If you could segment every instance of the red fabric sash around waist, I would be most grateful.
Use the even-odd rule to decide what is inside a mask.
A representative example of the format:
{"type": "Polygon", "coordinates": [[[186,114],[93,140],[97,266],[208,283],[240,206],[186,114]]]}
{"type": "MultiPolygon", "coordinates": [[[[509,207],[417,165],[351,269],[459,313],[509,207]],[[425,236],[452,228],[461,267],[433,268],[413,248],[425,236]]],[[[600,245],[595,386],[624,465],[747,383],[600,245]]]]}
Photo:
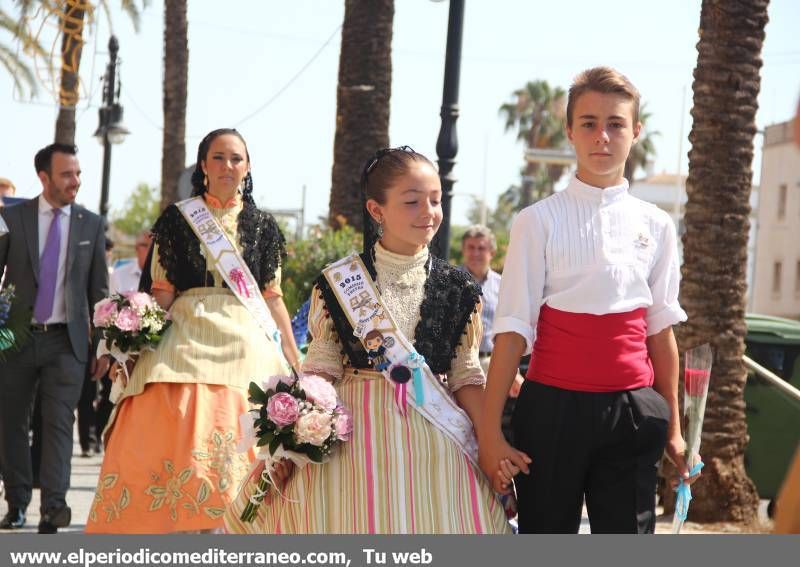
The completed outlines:
{"type": "Polygon", "coordinates": [[[566,312],[552,308],[545,304],[541,307],[537,331],[527,378],[543,384],[570,390],[593,392],[602,392],[628,390],[653,385],[653,371],[646,347],[647,327],[645,317],[647,308],[640,308],[629,312],[600,315],[566,312]]]}

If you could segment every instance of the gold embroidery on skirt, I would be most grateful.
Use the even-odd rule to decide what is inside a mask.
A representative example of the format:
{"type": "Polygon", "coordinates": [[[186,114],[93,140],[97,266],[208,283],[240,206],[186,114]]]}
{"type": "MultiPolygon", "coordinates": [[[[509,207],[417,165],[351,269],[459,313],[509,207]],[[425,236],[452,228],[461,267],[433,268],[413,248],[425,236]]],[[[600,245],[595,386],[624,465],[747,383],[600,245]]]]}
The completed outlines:
{"type": "Polygon", "coordinates": [[[178,473],[170,460],[164,460],[164,468],[171,475],[164,484],[160,484],[161,478],[157,473],[152,473],[151,477],[155,483],[147,487],[145,493],[153,498],[148,511],[159,511],[165,503],[168,505],[170,518],[177,523],[178,515],[178,505],[189,512],[190,517],[203,512],[211,518],[217,518],[224,514],[224,508],[209,506],[201,507],[211,495],[213,489],[206,480],[200,478],[196,495],[192,496],[184,487],[195,474],[193,467],[187,467],[178,473]]]}
{"type": "Polygon", "coordinates": [[[106,512],[106,523],[110,523],[113,520],[119,519],[122,511],[129,506],[131,500],[129,491],[127,487],[123,486],[119,496],[119,500],[115,501],[113,497],[109,495],[107,499],[106,491],[113,489],[120,475],[116,474],[106,474],[100,481],[94,498],[89,517],[91,521],[97,522],[97,508],[102,505],[102,509],[106,512]]]}
{"type": "Polygon", "coordinates": [[[233,431],[222,432],[215,430],[209,438],[205,450],[196,449],[192,451],[193,457],[199,461],[207,461],[208,472],[210,476],[217,478],[217,488],[219,492],[226,492],[236,483],[235,481],[243,476],[249,468],[249,462],[246,454],[237,452],[233,431]]]}

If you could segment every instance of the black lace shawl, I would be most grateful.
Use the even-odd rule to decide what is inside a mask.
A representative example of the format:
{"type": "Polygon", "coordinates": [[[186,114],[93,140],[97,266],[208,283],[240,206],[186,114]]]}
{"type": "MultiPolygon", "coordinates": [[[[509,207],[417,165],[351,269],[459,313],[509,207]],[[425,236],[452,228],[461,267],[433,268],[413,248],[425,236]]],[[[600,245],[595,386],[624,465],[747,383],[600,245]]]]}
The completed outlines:
{"type": "MultiPolygon", "coordinates": [[[[154,241],[158,246],[158,254],[161,265],[165,270],[169,281],[179,291],[197,287],[213,286],[213,276],[208,272],[205,258],[201,253],[201,246],[192,229],[175,204],[166,208],[156,222],[153,228],[154,241]]],[[[237,232],[242,250],[242,255],[261,290],[274,279],[277,270],[286,256],[285,239],[272,215],[258,209],[255,205],[246,202],[238,216],[237,232]]]]}
{"type": "MultiPolygon", "coordinates": [[[[460,344],[470,317],[476,311],[481,294],[481,287],[467,274],[432,255],[429,275],[426,281],[424,295],[420,308],[420,320],[411,339],[417,351],[422,354],[433,372],[437,374],[444,374],[450,370],[457,346],[460,344]]],[[[347,357],[344,364],[357,368],[365,369],[370,367],[366,352],[361,343],[353,334],[353,329],[324,276],[320,276],[315,283],[320,292],[328,314],[331,318],[342,346],[341,354],[347,357]]],[[[360,255],[374,281],[377,277],[372,259],[368,253],[360,255]]]]}

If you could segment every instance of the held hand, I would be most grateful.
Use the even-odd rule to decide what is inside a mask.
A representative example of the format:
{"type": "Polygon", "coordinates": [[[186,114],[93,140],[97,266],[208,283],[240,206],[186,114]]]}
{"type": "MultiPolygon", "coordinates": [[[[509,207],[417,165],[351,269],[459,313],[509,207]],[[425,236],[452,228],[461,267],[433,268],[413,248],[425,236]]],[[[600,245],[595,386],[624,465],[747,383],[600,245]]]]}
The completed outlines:
{"type": "Polygon", "coordinates": [[[500,466],[495,479],[493,479],[493,485],[498,484],[500,489],[498,492],[504,495],[511,492],[511,484],[515,476],[520,473],[521,469],[515,465],[508,459],[504,459],[500,461],[500,466]]]}
{"type": "MultiPolygon", "coordinates": [[[[294,463],[290,460],[283,459],[273,464],[271,478],[277,486],[279,490],[283,490],[294,469],[294,463]]],[[[258,483],[266,466],[265,461],[259,459],[248,480],[254,483],[258,483]]],[[[272,502],[273,492],[271,488],[264,497],[264,503],[268,504],[272,502]]]]}
{"type": "Polygon", "coordinates": [[[124,372],[120,363],[115,360],[111,365],[109,371],[109,378],[112,382],[116,382],[119,378],[122,382],[124,387],[126,383],[124,372]]]}
{"type": "Polygon", "coordinates": [[[509,398],[517,398],[521,390],[522,385],[524,384],[525,380],[521,374],[517,373],[515,377],[509,392],[509,398]]]}
{"type": "Polygon", "coordinates": [[[122,382],[123,387],[127,386],[128,377],[132,375],[135,364],[135,359],[128,359],[125,364],[125,370],[120,363],[115,360],[108,371],[109,377],[113,383],[119,378],[122,382]],[[126,376],[126,368],[127,370],[127,374],[126,376]]]}
{"type": "Polygon", "coordinates": [[[666,456],[678,469],[679,477],[671,480],[670,483],[673,488],[677,486],[678,482],[682,479],[686,485],[691,485],[702,475],[699,472],[693,476],[689,477],[690,467],[701,461],[700,455],[695,454],[691,460],[691,463],[687,463],[685,458],[686,444],[681,435],[677,434],[668,440],[665,450],[666,456]]]}
{"type": "Polygon", "coordinates": [[[108,355],[104,355],[98,358],[90,358],[90,374],[92,380],[96,381],[103,377],[109,370],[110,364],[110,358],[108,355]]]}
{"type": "Polygon", "coordinates": [[[248,478],[248,482],[257,482],[261,474],[265,467],[265,461],[259,459],[256,464],[256,465],[250,474],[248,478]]]}
{"type": "Polygon", "coordinates": [[[507,494],[511,491],[510,482],[512,477],[520,472],[529,474],[529,465],[532,461],[528,455],[515,449],[505,441],[499,432],[490,438],[482,438],[479,447],[479,464],[487,478],[491,480],[493,488],[497,493],[507,494]]]}
{"type": "Polygon", "coordinates": [[[286,459],[282,459],[273,465],[273,478],[279,489],[282,491],[291,476],[294,469],[294,463],[290,460],[286,459]]]}

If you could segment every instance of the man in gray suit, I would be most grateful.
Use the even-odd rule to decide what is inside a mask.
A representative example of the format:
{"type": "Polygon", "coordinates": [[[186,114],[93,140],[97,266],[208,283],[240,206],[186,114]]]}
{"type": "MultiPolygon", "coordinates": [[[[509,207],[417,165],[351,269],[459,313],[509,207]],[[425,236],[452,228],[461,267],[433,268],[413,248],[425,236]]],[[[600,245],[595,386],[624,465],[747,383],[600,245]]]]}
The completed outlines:
{"type": "Polygon", "coordinates": [[[39,151],[35,158],[35,167],[43,188],[41,196],[0,211],[9,231],[0,237],[0,273],[6,269],[5,285],[15,284],[17,295],[12,309],[30,313],[31,338],[19,352],[6,351],[6,362],[0,362],[0,460],[5,480],[8,512],[0,522],[0,530],[24,527],[26,510],[32,495],[31,465],[28,435],[32,403],[37,389],[41,397],[42,414],[41,503],[40,533],[54,533],[71,522],[71,511],[65,499],[69,486],[74,416],[87,363],[98,376],[108,368],[107,358],[97,361],[92,354],[91,335],[91,314],[94,304],[107,295],[108,275],[106,267],[104,225],[99,216],[74,203],[80,184],[80,169],[75,146],[54,143],[39,151]]]}

